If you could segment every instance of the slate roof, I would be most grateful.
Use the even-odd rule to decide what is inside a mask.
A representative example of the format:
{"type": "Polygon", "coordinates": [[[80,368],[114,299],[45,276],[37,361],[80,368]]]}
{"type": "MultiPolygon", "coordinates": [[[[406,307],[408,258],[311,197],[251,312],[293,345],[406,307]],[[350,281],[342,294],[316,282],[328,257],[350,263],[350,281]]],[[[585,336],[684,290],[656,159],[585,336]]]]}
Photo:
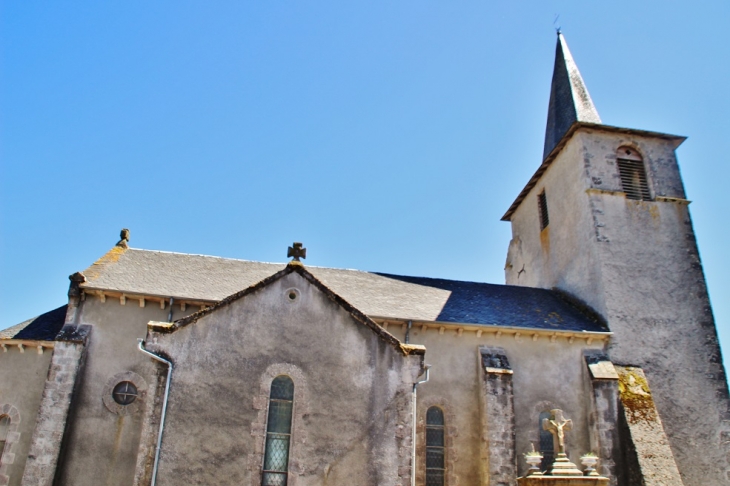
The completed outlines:
{"type": "Polygon", "coordinates": [[[547,158],[572,125],[576,122],[585,122],[601,124],[601,120],[589,94],[586,86],[569,50],[566,42],[562,34],[558,31],[554,69],[551,86],[543,159],[547,158]]]}
{"type": "Polygon", "coordinates": [[[63,326],[66,318],[67,304],[58,308],[4,330],[0,331],[0,339],[15,339],[53,341],[56,336],[63,326]]]}
{"type": "Polygon", "coordinates": [[[424,355],[425,347],[421,345],[403,343],[366,315],[346,301],[313,275],[300,261],[292,261],[283,269],[257,283],[227,297],[214,305],[172,322],[152,322],[148,324],[150,329],[163,333],[171,332],[194,323],[204,316],[215,312],[219,309],[225,307],[238,300],[267,286],[290,273],[297,273],[349,313],[358,322],[369,328],[384,340],[406,355],[424,355]]]}
{"type": "MultiPolygon", "coordinates": [[[[307,265],[306,269],[326,286],[369,317],[448,322],[490,326],[494,325],[563,330],[607,332],[598,320],[563,298],[557,292],[541,289],[439,279],[401,276],[352,270],[317,267],[307,265]]],[[[219,301],[268,277],[285,268],[285,264],[256,262],[215,257],[115,247],[93,265],[82,272],[88,280],[80,286],[87,290],[104,290],[192,300],[219,301]]]]}

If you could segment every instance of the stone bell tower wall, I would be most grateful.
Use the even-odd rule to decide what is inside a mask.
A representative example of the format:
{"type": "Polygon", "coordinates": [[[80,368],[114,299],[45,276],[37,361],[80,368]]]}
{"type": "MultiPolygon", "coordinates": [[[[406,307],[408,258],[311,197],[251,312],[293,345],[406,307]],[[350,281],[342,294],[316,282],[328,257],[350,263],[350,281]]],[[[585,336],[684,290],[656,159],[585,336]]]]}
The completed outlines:
{"type": "Polygon", "coordinates": [[[586,142],[585,134],[578,132],[568,140],[561,151],[527,194],[510,218],[512,227],[512,235],[505,268],[506,284],[545,288],[558,288],[570,294],[578,296],[598,312],[604,314],[603,289],[596,247],[591,242],[596,239],[589,198],[586,190],[589,186],[589,174],[583,163],[586,142]],[[537,197],[544,191],[548,210],[549,224],[542,230],[537,197]]]}
{"type": "Polygon", "coordinates": [[[577,297],[595,309],[607,322],[614,335],[609,351],[613,362],[643,367],[685,485],[727,484],[730,469],[727,462],[730,428],[728,389],[713,317],[694,233],[675,154],[677,138],[632,131],[595,128],[579,128],[512,217],[513,234],[506,272],[507,283],[560,289],[577,297]],[[645,201],[628,199],[623,191],[616,160],[619,147],[630,147],[643,158],[651,199],[645,201]],[[536,197],[544,187],[551,217],[549,226],[541,232],[536,197]],[[518,278],[517,273],[524,264],[524,271],[518,278]]]}

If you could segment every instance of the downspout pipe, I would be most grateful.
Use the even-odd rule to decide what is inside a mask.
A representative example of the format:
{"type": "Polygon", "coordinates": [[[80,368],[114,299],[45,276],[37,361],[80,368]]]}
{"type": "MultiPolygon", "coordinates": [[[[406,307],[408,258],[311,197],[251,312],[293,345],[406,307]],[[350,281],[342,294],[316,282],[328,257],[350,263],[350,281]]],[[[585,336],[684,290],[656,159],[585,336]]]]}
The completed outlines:
{"type": "Polygon", "coordinates": [[[138,347],[140,351],[157,361],[166,365],[168,370],[167,375],[164,395],[158,435],[156,446],[152,476],[150,485],[155,486],[156,482],[161,444],[164,429],[171,379],[173,368],[173,363],[145,349],[143,339],[138,339],[138,347]]]}
{"type": "Polygon", "coordinates": [[[430,371],[431,365],[429,364],[424,365],[425,371],[425,377],[423,380],[415,382],[412,389],[412,450],[411,473],[411,486],[416,486],[416,437],[417,415],[417,386],[428,382],[430,377],[430,371]]]}

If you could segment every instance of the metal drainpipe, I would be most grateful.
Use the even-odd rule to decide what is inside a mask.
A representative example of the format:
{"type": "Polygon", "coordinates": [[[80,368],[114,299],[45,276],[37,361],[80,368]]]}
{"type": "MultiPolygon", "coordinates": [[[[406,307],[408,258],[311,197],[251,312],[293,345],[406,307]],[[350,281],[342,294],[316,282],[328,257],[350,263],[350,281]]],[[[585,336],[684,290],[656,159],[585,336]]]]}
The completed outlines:
{"type": "Polygon", "coordinates": [[[141,352],[162,363],[167,365],[168,370],[163,401],[163,405],[161,414],[160,423],[155,453],[154,463],[151,484],[151,486],[155,486],[162,438],[163,434],[170,387],[173,363],[145,349],[143,339],[138,339],[138,347],[141,352]]]}
{"type": "Polygon", "coordinates": [[[416,401],[417,397],[417,389],[418,385],[429,381],[429,377],[431,365],[429,364],[424,365],[425,371],[425,379],[414,383],[412,391],[412,401],[413,405],[412,416],[412,446],[411,479],[411,486],[416,486],[416,436],[417,414],[417,405],[416,401]]]}
{"type": "Polygon", "coordinates": [[[410,333],[412,326],[412,320],[409,320],[407,326],[407,330],[405,336],[405,344],[409,344],[410,338],[410,333]]]}

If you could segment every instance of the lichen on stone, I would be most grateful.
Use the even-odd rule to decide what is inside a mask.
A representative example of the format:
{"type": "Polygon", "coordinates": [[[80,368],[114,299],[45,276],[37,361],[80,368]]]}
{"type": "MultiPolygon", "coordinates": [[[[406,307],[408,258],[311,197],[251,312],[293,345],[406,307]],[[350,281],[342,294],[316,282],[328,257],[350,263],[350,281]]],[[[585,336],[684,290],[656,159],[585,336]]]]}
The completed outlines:
{"type": "Polygon", "coordinates": [[[626,416],[630,423],[634,424],[640,422],[655,422],[657,418],[656,408],[646,379],[641,368],[623,367],[616,367],[619,377],[618,385],[621,401],[626,411],[626,416]]]}

